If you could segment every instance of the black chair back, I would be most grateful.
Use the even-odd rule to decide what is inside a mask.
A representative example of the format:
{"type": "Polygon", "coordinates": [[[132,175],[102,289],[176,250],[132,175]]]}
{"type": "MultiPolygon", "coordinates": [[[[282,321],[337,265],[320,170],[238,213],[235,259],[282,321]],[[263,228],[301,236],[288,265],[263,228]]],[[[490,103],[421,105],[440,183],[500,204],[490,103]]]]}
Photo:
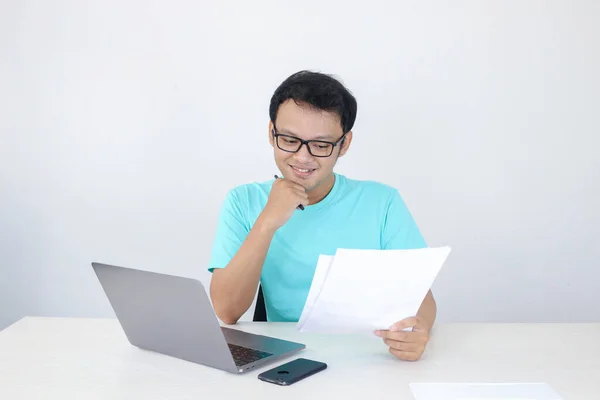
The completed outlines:
{"type": "Polygon", "coordinates": [[[262,288],[262,286],[259,284],[258,294],[257,297],[255,309],[253,319],[253,321],[258,322],[267,322],[267,316],[265,302],[263,293],[262,288]]]}

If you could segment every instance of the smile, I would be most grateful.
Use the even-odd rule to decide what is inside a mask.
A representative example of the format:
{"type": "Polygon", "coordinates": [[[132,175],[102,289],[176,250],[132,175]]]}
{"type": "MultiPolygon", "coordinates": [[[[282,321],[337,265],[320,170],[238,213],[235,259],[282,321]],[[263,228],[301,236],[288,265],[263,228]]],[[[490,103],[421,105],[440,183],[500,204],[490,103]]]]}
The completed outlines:
{"type": "Polygon", "coordinates": [[[301,177],[305,177],[310,175],[316,169],[310,169],[298,168],[290,165],[295,174],[301,177]]]}

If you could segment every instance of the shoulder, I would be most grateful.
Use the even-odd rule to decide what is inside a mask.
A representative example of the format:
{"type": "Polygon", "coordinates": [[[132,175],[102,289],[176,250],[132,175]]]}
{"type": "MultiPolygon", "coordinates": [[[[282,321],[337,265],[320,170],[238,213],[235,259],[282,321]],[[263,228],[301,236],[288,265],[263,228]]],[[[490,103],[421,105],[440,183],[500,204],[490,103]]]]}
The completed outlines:
{"type": "Polygon", "coordinates": [[[401,200],[399,190],[389,184],[373,180],[365,180],[351,179],[341,175],[340,177],[343,181],[344,185],[347,189],[348,193],[352,193],[367,199],[384,203],[390,203],[399,199],[401,200]]]}
{"type": "Polygon", "coordinates": [[[404,215],[408,213],[407,206],[401,194],[399,189],[387,183],[373,180],[364,180],[350,179],[344,177],[345,197],[352,203],[361,207],[361,209],[376,212],[380,215],[385,216],[391,213],[397,215],[404,215]]]}
{"type": "Polygon", "coordinates": [[[269,194],[273,183],[273,179],[268,181],[254,182],[241,184],[236,186],[229,190],[227,195],[236,198],[242,198],[265,195],[269,194]]]}
{"type": "Polygon", "coordinates": [[[267,200],[274,180],[267,181],[246,183],[235,186],[226,193],[225,201],[225,205],[229,207],[235,207],[245,214],[255,208],[259,208],[263,207],[267,200]]]}

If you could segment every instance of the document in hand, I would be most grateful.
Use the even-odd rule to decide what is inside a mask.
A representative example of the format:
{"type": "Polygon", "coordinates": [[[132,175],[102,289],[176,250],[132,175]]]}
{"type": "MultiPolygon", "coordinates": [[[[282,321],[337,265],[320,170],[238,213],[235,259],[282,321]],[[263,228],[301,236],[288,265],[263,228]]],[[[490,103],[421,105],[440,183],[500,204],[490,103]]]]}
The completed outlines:
{"type": "Polygon", "coordinates": [[[387,329],[393,324],[405,318],[415,316],[422,302],[450,252],[450,247],[440,247],[405,250],[384,250],[338,249],[334,256],[320,255],[306,302],[297,326],[297,330],[304,331],[339,333],[371,333],[376,329],[387,329]]]}

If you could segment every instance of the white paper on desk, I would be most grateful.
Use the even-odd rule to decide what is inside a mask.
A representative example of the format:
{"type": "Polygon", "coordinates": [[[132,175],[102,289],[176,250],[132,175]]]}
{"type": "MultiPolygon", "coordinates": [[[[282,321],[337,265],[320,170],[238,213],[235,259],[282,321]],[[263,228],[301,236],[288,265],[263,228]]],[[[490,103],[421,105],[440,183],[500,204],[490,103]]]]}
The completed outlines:
{"type": "Polygon", "coordinates": [[[564,400],[550,386],[544,383],[411,383],[410,386],[415,400],[564,400]]]}
{"type": "Polygon", "coordinates": [[[321,288],[315,287],[316,297],[302,324],[298,323],[298,330],[305,331],[339,333],[370,333],[376,329],[387,329],[396,322],[415,315],[450,252],[448,247],[402,250],[382,250],[338,249],[332,261],[321,288]]]}

